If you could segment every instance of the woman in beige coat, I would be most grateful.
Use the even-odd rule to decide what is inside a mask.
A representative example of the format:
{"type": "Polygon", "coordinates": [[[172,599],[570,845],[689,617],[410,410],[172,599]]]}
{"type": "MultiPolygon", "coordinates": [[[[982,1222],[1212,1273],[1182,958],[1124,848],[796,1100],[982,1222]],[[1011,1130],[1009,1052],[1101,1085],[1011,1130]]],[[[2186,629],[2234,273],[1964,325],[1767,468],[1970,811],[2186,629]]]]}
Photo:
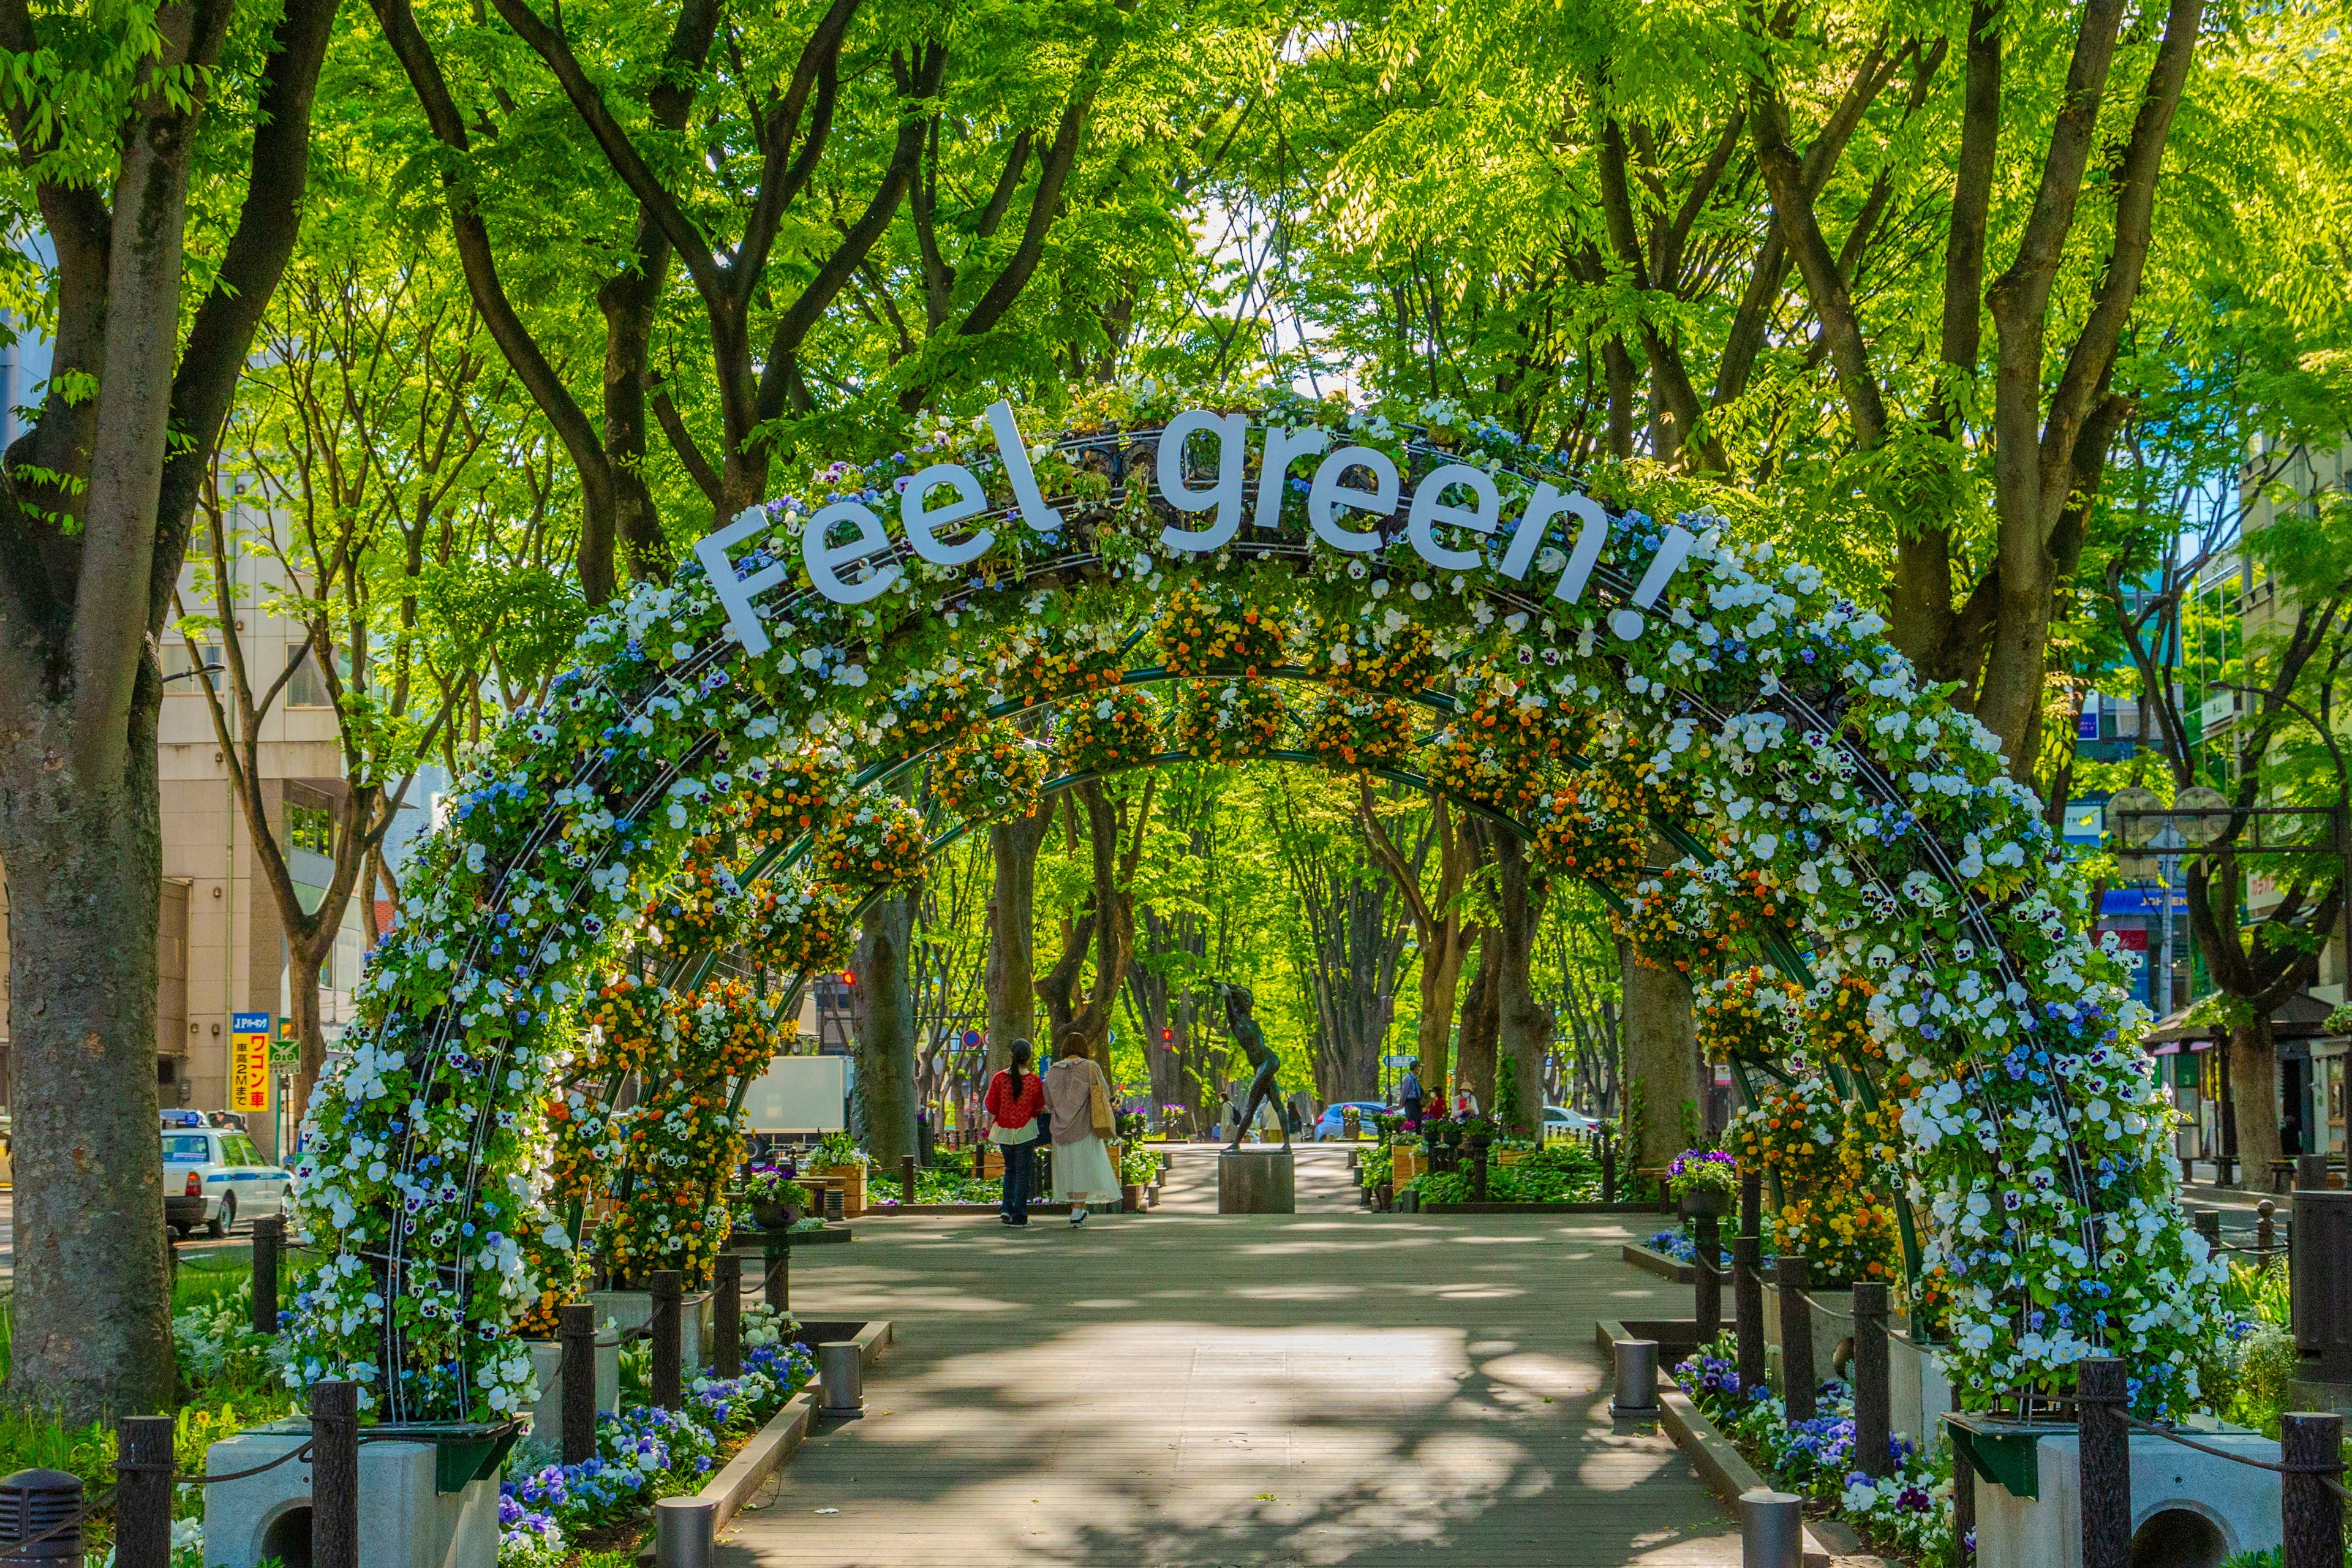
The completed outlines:
{"type": "Polygon", "coordinates": [[[1070,1029],[1056,1042],[1055,1061],[1044,1076],[1045,1104],[1050,1120],[1053,1152],[1054,1198],[1070,1203],[1070,1225],[1075,1227],[1084,1224],[1091,1203],[1117,1203],[1120,1197],[1118,1180],[1102,1138],[1097,1134],[1091,1110],[1097,1087],[1108,1101],[1108,1086],[1100,1068],[1089,1058],[1085,1036],[1070,1029]]]}

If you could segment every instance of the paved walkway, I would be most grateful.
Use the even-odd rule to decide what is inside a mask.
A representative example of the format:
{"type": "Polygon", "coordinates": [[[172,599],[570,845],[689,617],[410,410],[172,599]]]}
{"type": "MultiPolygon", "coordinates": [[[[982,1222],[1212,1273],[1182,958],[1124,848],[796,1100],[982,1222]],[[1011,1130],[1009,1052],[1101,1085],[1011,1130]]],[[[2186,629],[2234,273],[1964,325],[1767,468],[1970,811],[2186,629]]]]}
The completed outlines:
{"type": "Polygon", "coordinates": [[[868,1385],[866,1415],[813,1436],[760,1511],[743,1514],[719,1550],[722,1568],[979,1568],[1000,1564],[1170,1568],[1447,1563],[1482,1568],[1737,1564],[1737,1528],[1668,1439],[1645,1427],[1612,1426],[1603,1369],[1591,1344],[1595,1317],[1682,1315],[1688,1292],[1623,1266],[1616,1248],[1644,1225],[1638,1216],[1371,1216],[1350,1202],[1341,1148],[1300,1146],[1300,1215],[1215,1219],[1213,1151],[1185,1149],[1161,1208],[1147,1216],[1097,1216],[1076,1234],[1057,1219],[1010,1233],[986,1218],[906,1216],[861,1224],[856,1244],[794,1257],[794,1305],[806,1316],[893,1319],[898,1341],[868,1385]]]}

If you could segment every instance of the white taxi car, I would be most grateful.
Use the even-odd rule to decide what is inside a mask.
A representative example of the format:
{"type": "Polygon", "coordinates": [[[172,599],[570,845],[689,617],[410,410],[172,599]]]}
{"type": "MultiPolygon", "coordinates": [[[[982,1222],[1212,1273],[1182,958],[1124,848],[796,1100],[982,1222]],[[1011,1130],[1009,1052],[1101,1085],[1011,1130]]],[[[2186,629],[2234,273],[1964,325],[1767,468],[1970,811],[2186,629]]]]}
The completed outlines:
{"type": "MultiPolygon", "coordinates": [[[[237,1219],[286,1213],[293,1175],[285,1168],[266,1163],[247,1135],[235,1130],[169,1125],[162,1132],[164,1190],[201,1200],[206,1234],[221,1237],[237,1219]]],[[[181,1236],[187,1235],[192,1226],[182,1226],[181,1236]]]]}

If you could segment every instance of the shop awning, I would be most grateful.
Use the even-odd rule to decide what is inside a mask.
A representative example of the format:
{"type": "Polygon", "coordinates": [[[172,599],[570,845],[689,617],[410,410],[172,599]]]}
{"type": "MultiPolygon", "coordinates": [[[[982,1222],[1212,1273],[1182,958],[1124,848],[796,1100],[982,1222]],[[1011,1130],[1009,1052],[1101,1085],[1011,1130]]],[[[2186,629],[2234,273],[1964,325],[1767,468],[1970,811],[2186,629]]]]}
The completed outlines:
{"type": "MultiPolygon", "coordinates": [[[[2271,1016],[2274,1037],[2281,1040],[2307,1040],[2327,1035],[2326,1021],[2334,1005],[2300,992],[2288,997],[2271,1016]]],[[[2149,1054],[2168,1054],[2162,1047],[2169,1043],[2175,1052],[2184,1044],[2192,1049],[2226,1038],[2226,1030],[2210,1023],[2190,1023],[2187,1008],[2161,1019],[2146,1039],[2149,1054]]]]}

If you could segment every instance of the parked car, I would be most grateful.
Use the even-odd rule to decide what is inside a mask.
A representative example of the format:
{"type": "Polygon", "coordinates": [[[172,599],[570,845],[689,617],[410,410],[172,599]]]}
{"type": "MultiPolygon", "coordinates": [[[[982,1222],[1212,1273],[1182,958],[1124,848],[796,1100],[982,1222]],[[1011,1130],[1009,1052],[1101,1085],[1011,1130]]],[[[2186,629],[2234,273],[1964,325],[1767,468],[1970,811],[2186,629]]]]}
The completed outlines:
{"type": "Polygon", "coordinates": [[[1591,1118],[1571,1109],[1546,1104],[1543,1114],[1543,1132],[1547,1138],[1584,1132],[1596,1127],[1600,1124],[1591,1118]]]}
{"type": "MultiPolygon", "coordinates": [[[[293,1177],[288,1169],[266,1163],[247,1135],[233,1131],[184,1127],[166,1128],[162,1134],[165,1189],[203,1200],[202,1222],[210,1237],[222,1237],[237,1218],[286,1213],[293,1177]]],[[[194,1225],[174,1225],[184,1237],[194,1225]]]]}
{"type": "Polygon", "coordinates": [[[1374,1131],[1372,1118],[1379,1115],[1394,1113],[1391,1108],[1379,1102],[1335,1102],[1323,1110],[1312,1131],[1313,1141],[1329,1141],[1342,1139],[1345,1135],[1343,1111],[1352,1106],[1359,1113],[1360,1133],[1370,1137],[1374,1131]]]}

